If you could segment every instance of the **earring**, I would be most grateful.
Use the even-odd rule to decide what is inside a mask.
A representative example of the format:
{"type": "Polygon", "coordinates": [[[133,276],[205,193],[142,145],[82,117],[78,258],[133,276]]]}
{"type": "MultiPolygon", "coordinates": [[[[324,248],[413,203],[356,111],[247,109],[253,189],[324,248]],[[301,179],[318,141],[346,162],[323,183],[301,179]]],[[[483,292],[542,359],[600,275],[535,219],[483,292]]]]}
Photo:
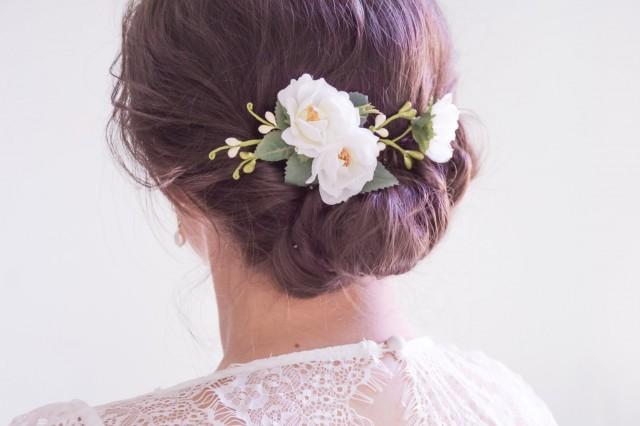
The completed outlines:
{"type": "Polygon", "coordinates": [[[177,229],[174,235],[174,240],[175,244],[179,247],[183,246],[185,244],[186,240],[182,232],[182,225],[180,220],[178,217],[177,224],[177,229]]]}

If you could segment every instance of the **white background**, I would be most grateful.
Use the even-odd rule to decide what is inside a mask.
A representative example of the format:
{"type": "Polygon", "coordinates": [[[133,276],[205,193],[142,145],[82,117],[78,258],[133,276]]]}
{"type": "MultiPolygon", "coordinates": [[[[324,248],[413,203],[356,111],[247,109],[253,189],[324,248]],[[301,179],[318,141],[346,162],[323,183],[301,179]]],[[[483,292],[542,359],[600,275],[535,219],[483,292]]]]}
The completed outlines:
{"type": "MultiPolygon", "coordinates": [[[[443,3],[457,44],[461,77],[458,103],[477,112],[490,136],[482,173],[460,207],[446,240],[415,272],[399,280],[411,311],[426,333],[466,349],[481,348],[524,376],[551,408],[561,425],[640,425],[640,280],[637,267],[640,262],[640,142],[639,138],[640,4],[632,0],[598,1],[449,0],[443,3]]],[[[153,202],[122,176],[110,159],[104,141],[104,126],[109,110],[110,80],[106,71],[117,49],[122,1],[46,0],[0,0],[0,425],[27,409],[52,401],[82,398],[93,404],[131,396],[207,373],[218,361],[216,313],[206,271],[189,253],[172,246],[173,216],[160,199],[153,202]]]]}

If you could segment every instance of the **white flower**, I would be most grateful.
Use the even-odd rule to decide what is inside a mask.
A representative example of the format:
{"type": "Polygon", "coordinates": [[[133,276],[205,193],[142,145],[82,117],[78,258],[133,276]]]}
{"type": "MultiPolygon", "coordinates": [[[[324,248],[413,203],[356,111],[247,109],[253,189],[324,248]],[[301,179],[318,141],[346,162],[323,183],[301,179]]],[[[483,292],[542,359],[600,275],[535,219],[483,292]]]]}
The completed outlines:
{"type": "Polygon", "coordinates": [[[350,100],[348,93],[338,90],[326,82],[324,78],[314,80],[310,75],[305,73],[298,79],[292,79],[289,85],[278,93],[277,98],[289,115],[290,121],[290,126],[282,132],[282,138],[286,143],[295,147],[298,153],[311,157],[316,157],[328,145],[360,125],[359,111],[350,100]]]}
{"type": "Polygon", "coordinates": [[[459,110],[452,102],[452,96],[450,93],[444,96],[433,105],[431,110],[432,116],[432,123],[434,134],[433,138],[430,140],[428,149],[426,154],[433,162],[442,163],[449,161],[453,154],[453,149],[451,145],[455,138],[455,133],[458,128],[459,110]]]}
{"type": "Polygon", "coordinates": [[[379,151],[377,142],[378,138],[370,130],[359,127],[352,127],[349,132],[342,135],[324,148],[312,161],[312,176],[305,182],[312,183],[317,175],[319,186],[319,192],[324,203],[332,205],[340,203],[360,192],[365,184],[372,179],[377,165],[377,158],[379,151]]]}

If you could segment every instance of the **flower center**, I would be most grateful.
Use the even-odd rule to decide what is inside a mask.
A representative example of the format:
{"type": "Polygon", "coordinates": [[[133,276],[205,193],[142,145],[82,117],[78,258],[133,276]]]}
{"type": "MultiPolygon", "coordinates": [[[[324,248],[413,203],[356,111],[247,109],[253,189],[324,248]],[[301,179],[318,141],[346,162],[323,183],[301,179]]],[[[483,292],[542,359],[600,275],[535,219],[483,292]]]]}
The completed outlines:
{"type": "Polygon", "coordinates": [[[320,117],[317,110],[311,105],[309,105],[306,109],[306,121],[316,121],[320,120],[320,117]]]}
{"type": "Polygon", "coordinates": [[[343,161],[343,166],[348,167],[350,166],[352,160],[350,151],[343,147],[339,153],[338,158],[343,161]]]}

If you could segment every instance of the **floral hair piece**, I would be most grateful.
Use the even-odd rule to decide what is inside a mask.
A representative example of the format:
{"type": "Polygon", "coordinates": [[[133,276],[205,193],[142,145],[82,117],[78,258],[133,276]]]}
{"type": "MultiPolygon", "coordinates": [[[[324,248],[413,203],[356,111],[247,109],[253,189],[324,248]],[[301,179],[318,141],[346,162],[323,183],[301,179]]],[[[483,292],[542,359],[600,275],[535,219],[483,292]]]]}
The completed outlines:
{"type": "Polygon", "coordinates": [[[258,160],[267,161],[286,161],[284,181],[292,185],[303,186],[317,184],[323,202],[331,205],[341,203],[354,195],[387,188],[399,184],[397,178],[387,170],[377,158],[380,151],[389,147],[402,153],[406,169],[411,169],[414,161],[424,160],[425,156],[436,163],[445,163],[451,159],[453,152],[451,145],[458,127],[459,110],[452,102],[452,94],[447,94],[434,103],[430,102],[428,110],[421,114],[408,101],[394,114],[388,117],[376,109],[368,100],[367,96],[360,93],[339,91],[326,82],[324,78],[316,79],[306,73],[299,78],[291,80],[290,84],[278,93],[274,112],[267,111],[262,118],[254,112],[252,103],[247,103],[247,111],[260,123],[258,130],[264,137],[256,139],[240,140],[234,137],[227,138],[224,145],[209,152],[209,159],[214,160],[219,152],[226,150],[230,158],[240,157],[240,162],[232,174],[233,179],[239,180],[241,173],[249,174],[254,171],[258,160]],[[390,136],[386,126],[397,119],[408,120],[406,130],[394,137],[390,136]],[[405,149],[397,143],[410,133],[417,144],[417,149],[405,149]],[[374,124],[364,127],[370,114],[375,114],[374,124]],[[256,147],[251,151],[246,149],[256,147]]]}

